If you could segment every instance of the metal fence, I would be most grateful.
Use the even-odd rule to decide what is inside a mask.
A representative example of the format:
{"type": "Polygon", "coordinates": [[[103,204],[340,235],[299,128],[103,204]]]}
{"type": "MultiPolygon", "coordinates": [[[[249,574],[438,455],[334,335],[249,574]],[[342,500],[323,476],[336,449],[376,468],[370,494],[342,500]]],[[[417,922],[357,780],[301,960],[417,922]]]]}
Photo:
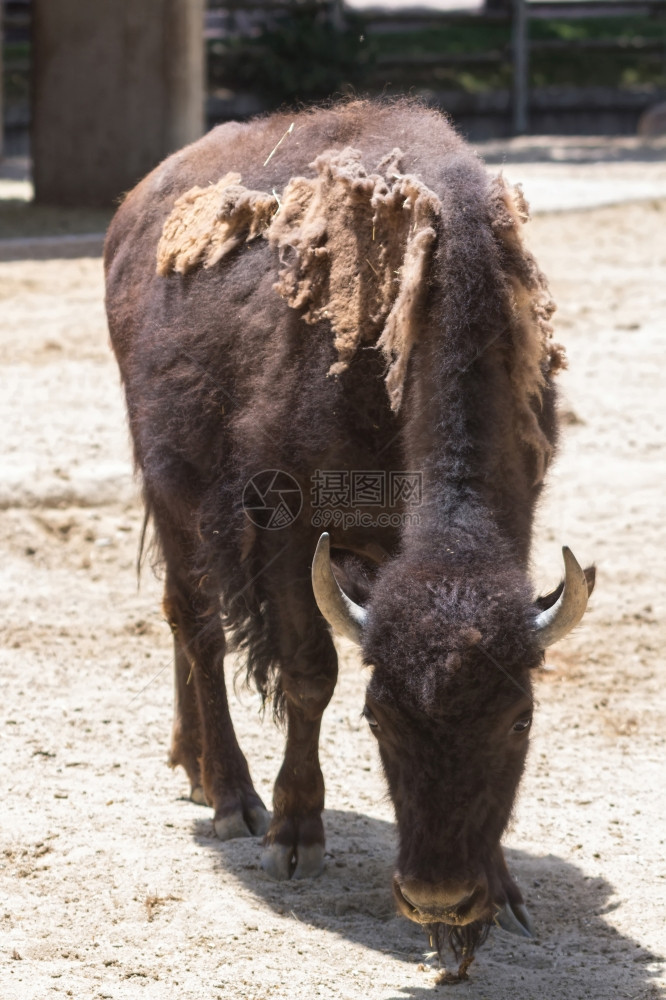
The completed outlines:
{"type": "MultiPolygon", "coordinates": [[[[316,10],[331,23],[350,24],[364,37],[369,55],[351,82],[361,93],[418,93],[449,111],[472,135],[520,133],[530,130],[632,132],[642,111],[655,102],[666,99],[666,0],[506,0],[470,11],[396,9],[353,13],[338,3],[290,3],[255,0],[211,0],[209,15],[209,107],[212,120],[221,120],[247,107],[252,58],[257,61],[256,82],[267,75],[260,62],[270,55],[271,34],[295,8],[316,10]],[[235,86],[231,73],[225,75],[224,63],[231,51],[242,62],[245,91],[235,104],[229,97],[235,86]]],[[[295,90],[285,97],[279,86],[255,86],[249,110],[271,106],[271,95],[283,100],[308,98],[295,90]]],[[[290,62],[298,62],[298,49],[292,49],[290,62]]],[[[341,75],[337,91],[348,81],[341,75]]]]}
{"type": "MultiPolygon", "coordinates": [[[[288,103],[344,92],[347,83],[361,93],[416,93],[445,108],[469,135],[476,138],[526,132],[633,132],[641,112],[666,97],[666,0],[498,0],[501,6],[467,11],[417,11],[410,8],[352,13],[338,0],[209,0],[205,31],[208,73],[207,117],[210,124],[288,103]],[[319,43],[305,32],[271,51],[270,44],[297,10],[302,19],[310,10],[322,24],[319,43]],[[287,69],[292,76],[281,89],[273,83],[287,69]],[[298,77],[299,59],[310,65],[298,77]],[[330,39],[344,40],[333,53],[330,39]]],[[[30,120],[30,0],[4,0],[4,109],[8,153],[25,143],[30,120]]]]}

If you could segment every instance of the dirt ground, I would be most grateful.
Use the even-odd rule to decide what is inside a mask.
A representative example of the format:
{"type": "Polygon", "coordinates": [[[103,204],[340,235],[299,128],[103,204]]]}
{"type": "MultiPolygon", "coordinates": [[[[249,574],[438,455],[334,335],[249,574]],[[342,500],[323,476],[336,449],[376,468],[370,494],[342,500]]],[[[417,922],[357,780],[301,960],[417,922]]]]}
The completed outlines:
{"type": "MultiPolygon", "coordinates": [[[[440,991],[422,931],[395,915],[389,888],[395,836],[373,740],[360,716],[365,678],[350,648],[344,647],[339,685],[323,725],[322,762],[327,784],[328,868],[311,883],[274,884],[258,868],[260,845],[252,840],[219,843],[212,835],[210,810],[190,803],[185,775],[166,766],[171,710],[171,642],[160,612],[160,584],[146,571],[137,593],[134,567],[141,520],[117,375],[107,344],[99,258],[0,263],[2,473],[0,483],[3,594],[0,720],[0,997],[4,1000],[57,997],[270,1000],[425,1000],[440,991]]],[[[569,543],[581,561],[598,563],[598,585],[583,626],[554,650],[537,684],[539,706],[526,775],[507,842],[510,865],[526,895],[539,936],[528,942],[494,930],[458,992],[472,1000],[638,1000],[666,995],[666,713],[662,651],[666,643],[665,398],[662,380],[666,315],[666,200],[539,216],[531,223],[531,240],[560,304],[558,332],[568,349],[571,367],[563,376],[565,434],[540,517],[534,560],[534,585],[543,590],[560,578],[560,544],[569,543]]],[[[268,802],[280,759],[283,736],[259,716],[258,697],[243,691],[231,708],[259,790],[268,802]]]]}

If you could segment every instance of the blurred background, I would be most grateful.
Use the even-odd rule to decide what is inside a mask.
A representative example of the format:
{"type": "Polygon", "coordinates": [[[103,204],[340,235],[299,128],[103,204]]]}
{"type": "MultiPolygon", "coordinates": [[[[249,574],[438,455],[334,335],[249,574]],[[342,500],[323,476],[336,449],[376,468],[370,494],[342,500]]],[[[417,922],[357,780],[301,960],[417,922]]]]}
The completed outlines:
{"type": "Polygon", "coordinates": [[[666,128],[666,0],[382,0],[95,0],[4,0],[2,57],[3,179],[34,183],[35,201],[48,205],[103,207],[110,205],[162,157],[222,121],[347,94],[415,94],[448,112],[461,131],[473,141],[498,140],[513,136],[650,136],[666,128]]]}

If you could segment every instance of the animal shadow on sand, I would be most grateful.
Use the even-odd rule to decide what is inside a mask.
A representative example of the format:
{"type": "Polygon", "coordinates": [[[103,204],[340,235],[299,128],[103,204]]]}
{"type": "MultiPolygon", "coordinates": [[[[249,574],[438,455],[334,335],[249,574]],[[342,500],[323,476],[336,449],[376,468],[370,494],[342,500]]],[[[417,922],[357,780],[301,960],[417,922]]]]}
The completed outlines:
{"type": "MultiPolygon", "coordinates": [[[[588,998],[608,1000],[612,997],[657,998],[660,994],[650,981],[657,973],[658,958],[636,941],[617,932],[603,917],[621,905],[614,887],[605,879],[586,876],[574,865],[554,855],[536,856],[519,850],[507,850],[508,865],[524,892],[538,934],[534,940],[524,940],[494,928],[485,944],[479,950],[463,995],[474,1000],[517,988],[522,996],[588,998]]],[[[196,820],[193,830],[195,842],[215,853],[219,864],[220,892],[229,893],[234,880],[276,912],[410,964],[422,962],[430,947],[423,930],[396,914],[390,888],[396,841],[393,825],[352,811],[326,810],[324,816],[327,832],[326,870],[318,879],[275,883],[262,872],[259,862],[261,847],[256,840],[217,841],[208,820],[196,820]]],[[[425,1000],[432,997],[432,985],[396,987],[385,1000],[425,1000]]],[[[446,955],[447,968],[454,969],[457,963],[446,955]]]]}

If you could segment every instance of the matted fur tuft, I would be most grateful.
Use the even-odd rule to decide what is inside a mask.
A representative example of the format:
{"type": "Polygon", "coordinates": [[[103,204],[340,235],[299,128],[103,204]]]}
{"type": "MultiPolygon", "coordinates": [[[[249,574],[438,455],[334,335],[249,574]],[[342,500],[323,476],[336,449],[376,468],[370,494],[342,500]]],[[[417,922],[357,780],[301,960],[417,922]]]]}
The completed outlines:
{"type": "Polygon", "coordinates": [[[529,220],[529,208],[520,186],[511,186],[499,175],[490,181],[489,198],[492,228],[502,247],[502,264],[510,287],[512,316],[511,337],[512,358],[510,368],[517,406],[518,427],[521,438],[534,450],[536,458],[536,483],[542,482],[553,451],[552,445],[541,427],[535,408],[539,404],[546,377],[567,366],[564,347],[552,341],[553,329],[550,320],[557,307],[550,295],[547,281],[522,239],[521,226],[529,220]]]}
{"type": "Polygon", "coordinates": [[[215,184],[205,188],[196,186],[177,199],[171,212],[164,224],[157,250],[157,274],[163,277],[172,271],[185,274],[200,264],[209,269],[242,242],[252,240],[265,230],[278,207],[276,195],[246,189],[240,184],[241,175],[230,171],[215,184]]]}
{"type": "Polygon", "coordinates": [[[279,250],[282,267],[276,288],[293,308],[302,309],[306,323],[330,320],[339,360],[328,371],[335,376],[345,370],[362,342],[375,342],[389,361],[386,383],[392,410],[399,409],[409,353],[416,338],[416,315],[421,301],[431,249],[436,237],[434,225],[442,209],[439,199],[417,176],[402,174],[402,152],[396,148],[382,158],[374,173],[367,173],[358,150],[348,147],[339,152],[330,150],[314,160],[316,178],[295,177],[285,190],[280,211],[273,221],[268,234],[271,244],[279,250]],[[288,259],[287,249],[294,251],[288,259]]]}

